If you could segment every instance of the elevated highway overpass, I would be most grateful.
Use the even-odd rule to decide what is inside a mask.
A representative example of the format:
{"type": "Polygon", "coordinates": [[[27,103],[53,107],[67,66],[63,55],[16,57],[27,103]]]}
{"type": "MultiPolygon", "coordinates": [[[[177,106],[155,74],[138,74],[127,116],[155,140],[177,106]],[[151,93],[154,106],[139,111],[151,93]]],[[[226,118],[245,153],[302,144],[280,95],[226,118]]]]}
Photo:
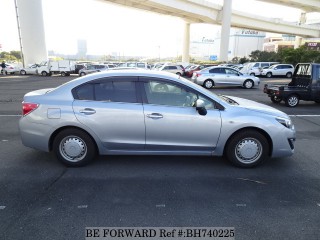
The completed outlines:
{"type": "MultiPolygon", "coordinates": [[[[230,9],[232,0],[224,0],[224,6],[219,5],[205,0],[129,0],[98,0],[104,2],[109,2],[124,6],[158,13],[178,17],[184,19],[186,22],[184,37],[184,44],[182,57],[183,61],[188,61],[189,57],[189,45],[190,39],[189,32],[190,24],[195,23],[205,23],[222,25],[221,43],[220,50],[220,55],[219,59],[223,61],[227,61],[227,56],[229,41],[229,37],[230,27],[250,29],[260,31],[294,35],[302,37],[320,37],[320,31],[319,27],[307,25],[303,21],[298,24],[284,21],[279,19],[267,18],[230,9]]],[[[271,2],[278,4],[300,8],[306,11],[320,11],[319,0],[304,0],[303,2],[300,0],[273,0],[269,1],[265,0],[260,1],[271,2]]]]}
{"type": "MultiPolygon", "coordinates": [[[[95,0],[98,1],[107,2],[129,7],[177,17],[184,19],[186,23],[185,25],[182,60],[188,63],[189,59],[190,24],[195,23],[205,23],[222,25],[221,38],[220,55],[219,60],[226,61],[228,56],[228,51],[230,27],[242,28],[268,32],[287,34],[305,37],[320,37],[320,27],[306,25],[303,20],[298,24],[287,22],[277,19],[267,18],[238,11],[232,10],[232,0],[224,0],[224,6],[215,4],[206,0],[111,0],[95,0]]],[[[20,30],[24,56],[25,56],[25,63],[31,63],[38,62],[47,58],[42,15],[42,5],[41,0],[33,0],[31,5],[29,1],[21,0],[15,0],[18,4],[17,11],[21,26],[20,30]],[[39,44],[33,44],[36,38],[39,44]],[[30,38],[30,32],[32,32],[32,37],[30,38]]],[[[258,0],[299,8],[306,12],[320,12],[320,0],[258,0]]]]}
{"type": "MultiPolygon", "coordinates": [[[[125,0],[98,0],[104,2],[109,2],[124,6],[158,13],[182,18],[183,19],[190,23],[205,23],[222,25],[223,6],[204,0],[125,0]]],[[[279,19],[267,18],[259,16],[238,11],[232,10],[231,19],[231,27],[246,28],[254,30],[286,34],[297,35],[304,37],[320,37],[320,29],[313,26],[302,24],[298,25],[294,23],[283,21],[279,19]]],[[[277,2],[277,0],[265,0],[265,2],[277,2]]],[[[284,1],[289,2],[295,1],[296,2],[299,0],[284,1]]],[[[319,4],[320,0],[316,0],[319,4]]],[[[320,11],[320,6],[318,10],[320,11]]]]}

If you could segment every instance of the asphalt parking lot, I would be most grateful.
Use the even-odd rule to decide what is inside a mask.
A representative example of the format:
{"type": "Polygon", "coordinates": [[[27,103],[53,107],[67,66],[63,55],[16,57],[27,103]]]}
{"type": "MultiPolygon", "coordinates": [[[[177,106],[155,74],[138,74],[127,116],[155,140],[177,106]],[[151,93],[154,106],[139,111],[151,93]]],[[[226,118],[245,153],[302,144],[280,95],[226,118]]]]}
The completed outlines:
{"type": "Polygon", "coordinates": [[[313,240],[320,239],[319,223],[320,219],[320,162],[318,149],[320,145],[320,105],[313,102],[301,102],[297,108],[286,108],[283,103],[279,105],[273,104],[262,91],[263,83],[287,83],[288,79],[263,79],[259,89],[223,88],[211,90],[217,93],[247,98],[278,108],[291,116],[297,131],[297,138],[295,146],[295,153],[292,157],[273,159],[254,169],[242,169],[234,167],[222,158],[199,157],[117,156],[101,156],[94,163],[82,168],[68,168],[59,163],[51,153],[45,153],[24,147],[20,140],[18,126],[21,110],[21,102],[24,94],[35,89],[55,87],[75,77],[63,77],[19,76],[0,76],[0,239],[85,239],[85,227],[235,227],[235,239],[304,239],[313,240]]]}

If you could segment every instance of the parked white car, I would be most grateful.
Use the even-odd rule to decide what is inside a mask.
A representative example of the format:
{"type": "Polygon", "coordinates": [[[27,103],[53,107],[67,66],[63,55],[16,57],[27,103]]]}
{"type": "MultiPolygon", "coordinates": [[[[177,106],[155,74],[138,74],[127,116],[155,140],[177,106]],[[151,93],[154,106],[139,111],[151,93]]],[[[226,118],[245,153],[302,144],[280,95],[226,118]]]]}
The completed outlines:
{"type": "Polygon", "coordinates": [[[38,73],[37,69],[39,65],[38,64],[34,64],[29,67],[23,68],[20,70],[20,74],[22,75],[31,74],[36,74],[34,75],[38,74],[38,73]]]}
{"type": "MultiPolygon", "coordinates": [[[[6,74],[12,74],[19,73],[20,69],[20,68],[12,64],[10,64],[4,63],[6,64],[5,73],[6,74]]],[[[2,73],[2,68],[1,70],[1,75],[2,73]]]]}
{"type": "Polygon", "coordinates": [[[261,75],[261,71],[266,67],[269,67],[275,64],[277,64],[280,62],[248,62],[250,63],[245,63],[240,71],[241,73],[250,75],[257,76],[261,75]]]}
{"type": "Polygon", "coordinates": [[[286,76],[287,78],[291,78],[294,71],[294,66],[290,64],[275,64],[277,65],[273,65],[268,68],[266,68],[261,71],[261,75],[270,78],[273,76],[286,76]]]}
{"type": "Polygon", "coordinates": [[[160,70],[158,71],[163,71],[170,72],[176,74],[180,76],[182,76],[184,72],[182,68],[178,65],[164,65],[158,69],[160,70]]]}

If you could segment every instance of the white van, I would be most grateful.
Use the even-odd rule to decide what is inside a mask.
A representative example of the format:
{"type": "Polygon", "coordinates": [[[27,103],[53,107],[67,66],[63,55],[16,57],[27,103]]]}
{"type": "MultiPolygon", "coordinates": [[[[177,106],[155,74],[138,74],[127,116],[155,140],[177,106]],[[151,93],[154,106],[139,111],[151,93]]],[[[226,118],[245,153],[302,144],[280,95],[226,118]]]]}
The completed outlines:
{"type": "Polygon", "coordinates": [[[244,64],[242,69],[240,71],[241,73],[256,76],[261,75],[262,69],[270,67],[272,65],[280,63],[278,62],[249,62],[244,64]]]}

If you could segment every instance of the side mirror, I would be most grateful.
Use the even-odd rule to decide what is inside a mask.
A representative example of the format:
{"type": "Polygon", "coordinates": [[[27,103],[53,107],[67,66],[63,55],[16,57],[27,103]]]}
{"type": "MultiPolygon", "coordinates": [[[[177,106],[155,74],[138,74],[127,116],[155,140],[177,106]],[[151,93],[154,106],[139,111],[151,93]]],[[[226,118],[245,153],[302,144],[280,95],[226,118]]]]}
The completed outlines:
{"type": "Polygon", "coordinates": [[[206,110],[204,101],[200,99],[197,99],[195,103],[196,110],[197,110],[199,114],[203,116],[207,114],[207,110],[206,110]]]}

